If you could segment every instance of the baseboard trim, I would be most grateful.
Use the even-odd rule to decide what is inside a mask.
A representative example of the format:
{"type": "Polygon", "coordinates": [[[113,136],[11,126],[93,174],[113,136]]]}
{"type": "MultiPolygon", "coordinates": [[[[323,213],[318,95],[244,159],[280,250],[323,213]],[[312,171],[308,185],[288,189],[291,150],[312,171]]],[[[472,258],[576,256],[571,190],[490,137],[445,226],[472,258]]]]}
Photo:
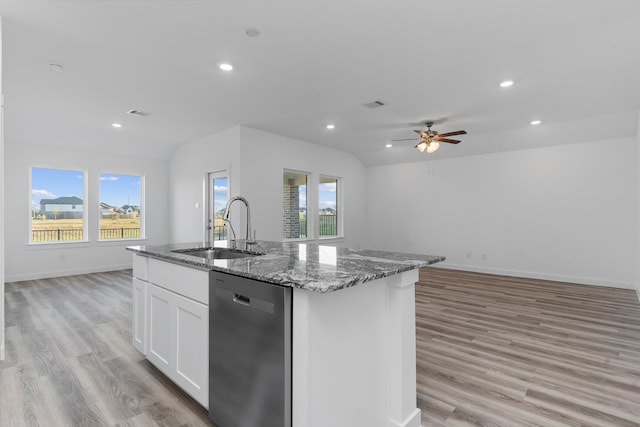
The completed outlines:
{"type": "Polygon", "coordinates": [[[66,270],[33,273],[18,275],[7,275],[5,278],[5,282],[16,282],[20,281],[44,279],[48,278],[69,276],[94,273],[122,270],[132,268],[132,262],[122,264],[117,264],[106,266],[97,266],[85,268],[77,268],[66,270]]]}
{"type": "MultiPolygon", "coordinates": [[[[622,282],[603,279],[599,279],[584,277],[559,275],[544,273],[504,269],[492,268],[454,264],[445,262],[433,265],[432,267],[466,271],[507,276],[547,280],[596,286],[601,286],[626,289],[636,289],[633,283],[622,282]]],[[[640,290],[637,290],[640,295],[640,290]]]]}
{"type": "Polygon", "coordinates": [[[421,427],[421,410],[417,407],[406,419],[401,422],[389,421],[389,427],[421,427]]]}

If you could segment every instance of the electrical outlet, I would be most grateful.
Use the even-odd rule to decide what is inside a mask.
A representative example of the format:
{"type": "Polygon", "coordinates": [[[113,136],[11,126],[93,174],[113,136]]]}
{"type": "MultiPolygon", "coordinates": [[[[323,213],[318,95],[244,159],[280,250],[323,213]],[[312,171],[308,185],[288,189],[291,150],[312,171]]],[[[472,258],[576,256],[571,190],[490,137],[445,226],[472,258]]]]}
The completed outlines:
{"type": "Polygon", "coordinates": [[[467,251],[466,253],[466,257],[469,258],[471,258],[472,254],[472,253],[471,251],[467,251]]]}
{"type": "Polygon", "coordinates": [[[481,257],[483,261],[486,261],[487,257],[487,255],[483,253],[481,257]]]}

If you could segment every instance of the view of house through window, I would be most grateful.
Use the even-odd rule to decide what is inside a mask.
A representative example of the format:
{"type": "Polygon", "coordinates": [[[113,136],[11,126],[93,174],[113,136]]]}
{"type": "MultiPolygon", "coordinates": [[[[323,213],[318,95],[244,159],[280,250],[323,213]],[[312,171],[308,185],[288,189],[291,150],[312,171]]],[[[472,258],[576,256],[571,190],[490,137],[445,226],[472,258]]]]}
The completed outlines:
{"type": "Polygon", "coordinates": [[[338,184],[339,178],[333,178],[320,176],[319,181],[319,191],[318,195],[319,205],[319,237],[335,237],[339,235],[338,210],[338,184]]]}
{"type": "Polygon", "coordinates": [[[99,240],[139,238],[143,237],[141,231],[141,218],[142,214],[141,203],[142,194],[141,187],[142,176],[133,175],[110,174],[102,173],[99,178],[100,182],[99,193],[100,201],[99,240]]]}
{"type": "Polygon", "coordinates": [[[283,237],[286,239],[293,239],[306,238],[308,235],[307,210],[307,187],[308,175],[304,173],[289,171],[285,170],[283,176],[283,237]]]}
{"type": "Polygon", "coordinates": [[[86,239],[84,199],[85,200],[84,172],[80,170],[70,170],[33,167],[31,171],[31,230],[30,243],[69,241],[82,241],[86,239]]]}

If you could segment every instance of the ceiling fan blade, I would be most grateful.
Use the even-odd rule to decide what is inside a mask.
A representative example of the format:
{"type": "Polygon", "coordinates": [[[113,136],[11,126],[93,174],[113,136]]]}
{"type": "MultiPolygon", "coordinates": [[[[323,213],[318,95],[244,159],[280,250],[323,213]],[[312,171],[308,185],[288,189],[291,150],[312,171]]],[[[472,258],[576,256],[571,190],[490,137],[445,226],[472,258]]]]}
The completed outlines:
{"type": "Polygon", "coordinates": [[[461,142],[462,141],[450,139],[437,137],[433,139],[436,140],[434,141],[449,143],[453,144],[457,144],[461,142]]]}
{"type": "Polygon", "coordinates": [[[421,138],[426,138],[428,137],[427,133],[421,130],[415,130],[413,131],[419,134],[421,138]]]}
{"type": "Polygon", "coordinates": [[[390,140],[391,142],[406,141],[410,141],[408,140],[415,141],[416,139],[414,136],[413,138],[409,138],[399,139],[390,140]]]}
{"type": "Polygon", "coordinates": [[[440,134],[437,136],[446,137],[450,136],[466,134],[467,132],[463,130],[458,130],[460,131],[449,132],[440,134]]]}

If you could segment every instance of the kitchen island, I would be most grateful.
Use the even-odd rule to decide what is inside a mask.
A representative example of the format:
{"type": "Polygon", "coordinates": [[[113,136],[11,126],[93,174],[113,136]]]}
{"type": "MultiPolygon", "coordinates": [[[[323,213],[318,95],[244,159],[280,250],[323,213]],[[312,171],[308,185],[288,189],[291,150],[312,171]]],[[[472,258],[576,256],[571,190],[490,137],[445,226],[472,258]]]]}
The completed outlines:
{"type": "MultiPolygon", "coordinates": [[[[232,259],[210,259],[195,257],[184,250],[204,246],[200,244],[128,247],[134,254],[134,310],[147,314],[134,313],[134,345],[164,372],[207,408],[208,389],[208,354],[202,341],[208,338],[208,319],[209,289],[204,278],[211,274],[224,273],[273,285],[292,288],[291,319],[291,382],[290,422],[293,427],[337,426],[354,427],[391,426],[420,427],[420,411],[416,406],[415,283],[418,279],[418,268],[443,261],[444,257],[341,248],[305,243],[258,242],[249,246],[238,240],[238,246],[262,255],[232,259]],[[148,312],[156,312],[149,294],[156,295],[156,301],[167,301],[167,312],[190,313],[182,322],[154,321],[148,312]],[[177,344],[198,347],[182,349],[189,364],[180,365],[181,357],[159,356],[162,351],[170,356],[177,344]],[[157,330],[180,336],[180,325],[184,325],[183,337],[158,344],[163,334],[153,332],[154,322],[157,330]],[[171,303],[167,291],[177,292],[177,302],[171,303]]],[[[216,242],[216,246],[226,246],[227,242],[216,242]]]]}

